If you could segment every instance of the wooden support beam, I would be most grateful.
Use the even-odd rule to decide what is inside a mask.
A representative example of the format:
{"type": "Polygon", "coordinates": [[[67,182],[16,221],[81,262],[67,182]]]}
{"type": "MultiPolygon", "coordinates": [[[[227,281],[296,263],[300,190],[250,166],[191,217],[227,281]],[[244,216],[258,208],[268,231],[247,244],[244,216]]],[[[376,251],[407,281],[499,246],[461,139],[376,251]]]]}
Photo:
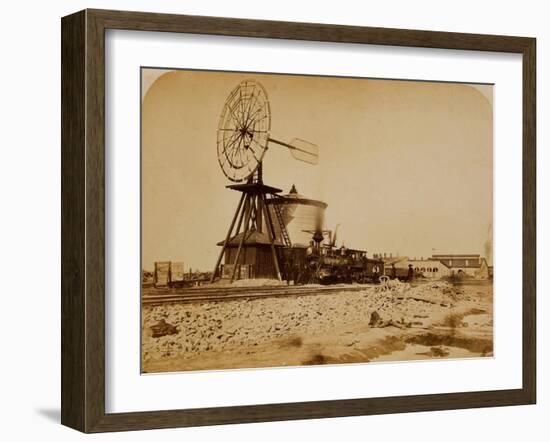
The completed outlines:
{"type": "MultiPolygon", "coordinates": [[[[243,232],[243,235],[239,243],[236,256],[235,258],[234,265],[230,282],[233,282],[235,275],[240,255],[243,244],[245,240],[249,225],[251,213],[251,210],[247,211],[243,232]]],[[[246,197],[249,207],[253,203],[254,195],[247,194],[246,197]]]]}
{"type": "Polygon", "coordinates": [[[275,230],[273,224],[272,218],[268,208],[264,193],[260,197],[262,201],[262,207],[266,216],[267,226],[268,233],[271,241],[271,248],[276,274],[276,276],[280,282],[282,279],[278,259],[274,244],[276,239],[275,230]]]}
{"type": "MultiPolygon", "coordinates": [[[[231,237],[232,232],[237,218],[241,209],[243,202],[245,198],[245,194],[243,193],[238,204],[236,211],[234,215],[228,231],[223,245],[215,266],[213,272],[210,282],[214,282],[214,280],[217,274],[221,260],[225,251],[228,242],[231,237]]],[[[239,226],[240,228],[240,221],[239,226]]],[[[242,215],[241,218],[242,221],[242,215]]]]}

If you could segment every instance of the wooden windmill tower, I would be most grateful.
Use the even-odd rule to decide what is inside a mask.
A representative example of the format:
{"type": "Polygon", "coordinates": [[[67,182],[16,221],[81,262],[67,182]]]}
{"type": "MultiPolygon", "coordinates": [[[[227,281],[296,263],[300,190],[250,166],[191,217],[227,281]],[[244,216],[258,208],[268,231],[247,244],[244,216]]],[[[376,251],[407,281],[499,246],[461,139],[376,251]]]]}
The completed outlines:
{"type": "Polygon", "coordinates": [[[243,255],[253,244],[258,264],[256,277],[275,277],[281,279],[279,256],[276,249],[279,247],[292,245],[278,204],[268,204],[268,200],[280,198],[281,189],[269,186],[263,183],[263,159],[270,143],[288,148],[294,158],[312,164],[318,164],[318,146],[295,137],[289,144],[270,138],[271,122],[270,107],[266,91],[261,84],[253,80],[244,80],[228,96],[220,117],[217,133],[217,151],[219,164],[226,177],[234,183],[226,187],[242,193],[224,241],[218,244],[222,247],[212,274],[211,282],[220,274],[220,264],[225,254],[225,266],[230,272],[230,280],[233,281],[243,260],[243,255]],[[281,240],[276,237],[275,223],[278,223],[281,240]]]}

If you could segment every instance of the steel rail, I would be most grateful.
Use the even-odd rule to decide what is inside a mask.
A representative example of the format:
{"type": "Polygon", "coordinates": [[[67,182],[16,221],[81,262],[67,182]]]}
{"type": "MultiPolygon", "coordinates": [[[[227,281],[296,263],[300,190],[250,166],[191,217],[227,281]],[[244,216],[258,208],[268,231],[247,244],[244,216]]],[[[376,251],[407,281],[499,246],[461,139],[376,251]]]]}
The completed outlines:
{"type": "Polygon", "coordinates": [[[160,305],[168,303],[214,302],[232,300],[290,296],[312,295],[329,293],[361,291],[370,285],[354,285],[352,286],[316,286],[312,287],[304,286],[278,286],[256,287],[238,287],[222,288],[190,289],[185,291],[168,289],[165,293],[145,293],[142,297],[142,305],[160,305]]]}

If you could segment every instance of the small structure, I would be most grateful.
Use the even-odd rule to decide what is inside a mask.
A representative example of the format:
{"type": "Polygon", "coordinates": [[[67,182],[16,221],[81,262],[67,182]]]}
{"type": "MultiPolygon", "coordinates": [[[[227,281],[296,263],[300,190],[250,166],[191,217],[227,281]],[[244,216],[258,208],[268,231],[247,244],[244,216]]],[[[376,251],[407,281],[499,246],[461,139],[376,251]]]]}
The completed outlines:
{"type": "Polygon", "coordinates": [[[257,230],[254,228],[240,233],[232,237],[225,245],[225,241],[221,241],[216,244],[219,246],[224,246],[224,261],[221,267],[221,278],[226,279],[231,279],[232,277],[236,279],[255,279],[272,278],[277,275],[278,269],[272,253],[272,245],[277,249],[285,245],[277,240],[273,241],[265,232],[257,230]]]}
{"type": "Polygon", "coordinates": [[[167,287],[171,279],[170,268],[171,264],[168,260],[164,262],[154,262],[154,270],[153,283],[155,287],[167,287]]]}
{"type": "Polygon", "coordinates": [[[411,264],[416,275],[421,275],[426,278],[435,279],[439,279],[443,277],[447,277],[451,275],[451,271],[449,267],[443,262],[439,260],[431,258],[426,259],[411,259],[407,261],[407,264],[411,264]]]}
{"type": "Polygon", "coordinates": [[[489,279],[489,267],[485,258],[480,256],[479,254],[439,254],[431,256],[431,259],[439,261],[449,268],[449,276],[454,277],[467,277],[479,279],[489,279]]]}
{"type": "Polygon", "coordinates": [[[154,287],[166,287],[171,285],[174,283],[182,282],[184,278],[184,267],[183,262],[161,261],[163,262],[155,262],[154,266],[153,283],[154,287]]]}
{"type": "Polygon", "coordinates": [[[171,262],[171,282],[182,282],[185,278],[185,274],[184,263],[182,262],[171,262]]]}

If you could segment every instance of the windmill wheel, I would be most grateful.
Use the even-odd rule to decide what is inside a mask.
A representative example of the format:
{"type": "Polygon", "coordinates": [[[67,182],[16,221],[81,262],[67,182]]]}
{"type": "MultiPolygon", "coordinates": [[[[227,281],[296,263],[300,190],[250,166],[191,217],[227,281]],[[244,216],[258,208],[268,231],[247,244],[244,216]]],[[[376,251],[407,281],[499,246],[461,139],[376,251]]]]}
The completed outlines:
{"type": "Polygon", "coordinates": [[[244,80],[232,91],[225,102],[219,121],[217,133],[217,151],[218,161],[222,170],[229,180],[236,182],[242,182],[252,175],[259,166],[267,149],[271,122],[269,102],[266,91],[260,83],[252,80],[244,80]]]}

